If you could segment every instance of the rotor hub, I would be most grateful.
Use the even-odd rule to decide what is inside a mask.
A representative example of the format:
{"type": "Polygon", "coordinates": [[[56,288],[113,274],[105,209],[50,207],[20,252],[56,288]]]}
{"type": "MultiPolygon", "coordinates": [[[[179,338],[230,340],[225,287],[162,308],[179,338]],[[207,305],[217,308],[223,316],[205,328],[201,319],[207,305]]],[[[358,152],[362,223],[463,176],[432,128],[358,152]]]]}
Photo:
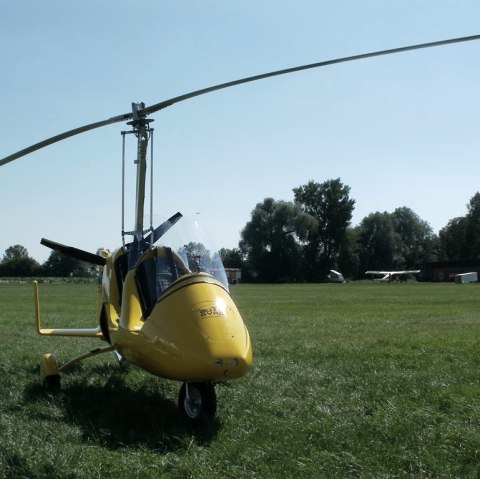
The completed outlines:
{"type": "Polygon", "coordinates": [[[132,102],[132,120],[126,123],[134,128],[138,130],[145,129],[150,123],[155,120],[147,118],[147,113],[145,110],[145,102],[137,102],[139,103],[132,102]]]}

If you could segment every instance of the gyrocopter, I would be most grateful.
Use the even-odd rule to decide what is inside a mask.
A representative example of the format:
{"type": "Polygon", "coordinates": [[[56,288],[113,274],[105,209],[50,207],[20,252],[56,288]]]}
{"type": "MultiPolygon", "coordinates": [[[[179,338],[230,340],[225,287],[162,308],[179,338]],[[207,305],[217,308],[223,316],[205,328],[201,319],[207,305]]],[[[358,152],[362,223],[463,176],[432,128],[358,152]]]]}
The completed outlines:
{"type": "MultiPolygon", "coordinates": [[[[218,254],[204,250],[202,254],[193,254],[185,248],[175,248],[157,243],[183,216],[178,212],[155,228],[144,226],[144,208],[147,177],[147,159],[152,132],[150,115],[185,100],[226,88],[275,76],[378,56],[480,39],[480,35],[475,35],[373,52],[314,63],[244,78],[195,91],[149,106],[142,103],[133,103],[131,112],[77,128],[42,141],[0,160],[0,166],[52,144],[90,130],[125,121],[132,129],[123,133],[124,142],[126,133],[134,134],[137,142],[135,207],[134,228],[126,232],[122,223],[122,245],[112,252],[105,250],[93,253],[45,239],[40,242],[46,246],[67,255],[97,265],[101,272],[101,284],[98,302],[97,327],[85,329],[81,328],[52,329],[41,327],[38,284],[34,282],[37,332],[46,336],[70,336],[100,339],[107,344],[60,365],[53,354],[45,354],[41,360],[40,373],[45,386],[54,392],[60,388],[60,374],[72,365],[92,356],[113,351],[120,361],[127,361],[156,376],[182,382],[178,400],[180,414],[192,420],[213,417],[216,411],[215,383],[242,377],[252,365],[252,348],[248,331],[230,294],[224,268],[218,254]],[[133,236],[129,243],[124,239],[127,235],[133,236]]],[[[151,176],[150,189],[154,186],[151,176]]]]}

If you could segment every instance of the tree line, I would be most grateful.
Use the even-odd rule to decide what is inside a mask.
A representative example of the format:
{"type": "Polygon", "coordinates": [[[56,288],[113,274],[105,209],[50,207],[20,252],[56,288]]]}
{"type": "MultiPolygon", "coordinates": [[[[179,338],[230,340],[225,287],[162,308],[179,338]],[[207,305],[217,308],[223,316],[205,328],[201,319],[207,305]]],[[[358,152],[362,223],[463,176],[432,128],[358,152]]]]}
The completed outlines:
{"type": "Polygon", "coordinates": [[[225,267],[241,267],[244,280],[264,282],[299,281],[323,281],[331,269],[340,270],[347,278],[362,279],[366,270],[418,269],[425,263],[441,260],[475,259],[480,257],[480,193],[476,193],[470,200],[465,216],[453,219],[436,235],[429,224],[408,207],[400,207],[391,212],[374,212],[365,217],[358,226],[350,226],[356,200],[350,198],[350,188],[338,178],[319,183],[312,180],[306,184],[293,189],[294,201],[279,201],[267,197],[252,210],[250,219],[242,231],[238,248],[220,250],[225,267]]]}
{"type": "Polygon", "coordinates": [[[39,276],[52,277],[91,277],[96,275],[96,268],[92,265],[64,255],[53,250],[48,258],[42,265],[29,255],[27,249],[23,246],[18,244],[9,247],[5,251],[0,266],[0,277],[35,277],[39,276]]]}
{"type": "MultiPolygon", "coordinates": [[[[241,232],[241,238],[237,248],[219,250],[225,267],[242,268],[242,281],[272,282],[309,281],[323,281],[331,269],[340,270],[347,278],[362,279],[366,270],[419,269],[425,263],[440,260],[459,260],[480,258],[480,192],[475,193],[468,203],[466,215],[452,219],[435,235],[430,225],[409,208],[404,206],[397,208],[392,212],[374,212],[365,217],[358,226],[350,226],[356,200],[350,198],[350,188],[338,178],[319,183],[311,180],[306,184],[293,189],[294,201],[277,200],[267,197],[252,210],[250,219],[241,232]]],[[[94,266],[53,251],[45,262],[40,264],[29,256],[28,252],[21,244],[7,248],[0,263],[0,276],[56,276],[60,277],[77,276],[94,276],[97,270],[94,266]]]]}

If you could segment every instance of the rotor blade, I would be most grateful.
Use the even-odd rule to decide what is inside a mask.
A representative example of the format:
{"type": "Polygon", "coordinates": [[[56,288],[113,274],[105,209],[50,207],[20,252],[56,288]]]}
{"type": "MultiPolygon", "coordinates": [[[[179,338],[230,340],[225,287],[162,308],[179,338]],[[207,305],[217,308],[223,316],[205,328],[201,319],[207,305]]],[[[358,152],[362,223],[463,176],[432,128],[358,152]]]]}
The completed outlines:
{"type": "Polygon", "coordinates": [[[156,228],[153,232],[148,235],[144,240],[148,243],[154,243],[170,229],[183,215],[179,212],[175,214],[156,228]],[[151,239],[153,234],[153,240],[151,239]]]}
{"type": "Polygon", "coordinates": [[[132,113],[126,113],[128,114],[121,115],[102,121],[90,124],[74,129],[68,131],[37,143],[29,147],[19,151],[0,160],[0,166],[2,166],[21,157],[29,154],[35,151],[70,137],[98,128],[111,124],[128,120],[132,118],[132,113]]]}
{"type": "Polygon", "coordinates": [[[341,63],[364,59],[372,57],[399,53],[407,51],[428,48],[445,45],[476,40],[480,40],[480,35],[474,35],[463,37],[413,45],[351,56],[309,64],[280,70],[262,74],[224,83],[185,94],[150,106],[141,111],[147,115],[175,104],[188,99],[215,91],[254,81],[304,70],[316,68],[341,63]]]}
{"type": "Polygon", "coordinates": [[[79,260],[102,266],[106,264],[106,260],[101,256],[80,249],[65,245],[43,238],[42,237],[41,244],[50,248],[55,251],[59,252],[67,256],[69,256],[79,260]]]}
{"type": "MultiPolygon", "coordinates": [[[[304,65],[271,72],[253,76],[233,81],[202,89],[166,100],[138,111],[139,116],[147,115],[163,109],[185,100],[208,93],[242,84],[277,76],[304,70],[379,56],[393,54],[402,52],[476,40],[480,40],[480,35],[469,36],[426,43],[368,53],[351,56],[304,65]]],[[[130,120],[133,118],[133,112],[109,118],[109,119],[80,127],[52,137],[6,157],[0,160],[0,167],[12,161],[49,145],[78,134],[114,123],[130,120]]]]}

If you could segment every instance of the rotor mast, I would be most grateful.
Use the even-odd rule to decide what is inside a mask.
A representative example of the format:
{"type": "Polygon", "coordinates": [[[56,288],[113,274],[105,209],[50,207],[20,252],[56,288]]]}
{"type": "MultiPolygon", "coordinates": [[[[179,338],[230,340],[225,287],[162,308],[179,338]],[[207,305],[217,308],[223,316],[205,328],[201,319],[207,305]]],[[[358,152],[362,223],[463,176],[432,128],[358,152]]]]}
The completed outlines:
{"type": "Polygon", "coordinates": [[[144,111],[145,107],[145,103],[132,103],[132,110],[133,120],[127,123],[133,127],[133,132],[137,138],[137,158],[135,162],[137,166],[136,187],[135,227],[133,233],[136,242],[140,242],[143,238],[144,232],[143,218],[144,218],[145,187],[146,179],[146,170],[147,166],[146,157],[148,148],[148,144],[153,130],[148,126],[154,119],[147,119],[147,115],[144,111]]]}

